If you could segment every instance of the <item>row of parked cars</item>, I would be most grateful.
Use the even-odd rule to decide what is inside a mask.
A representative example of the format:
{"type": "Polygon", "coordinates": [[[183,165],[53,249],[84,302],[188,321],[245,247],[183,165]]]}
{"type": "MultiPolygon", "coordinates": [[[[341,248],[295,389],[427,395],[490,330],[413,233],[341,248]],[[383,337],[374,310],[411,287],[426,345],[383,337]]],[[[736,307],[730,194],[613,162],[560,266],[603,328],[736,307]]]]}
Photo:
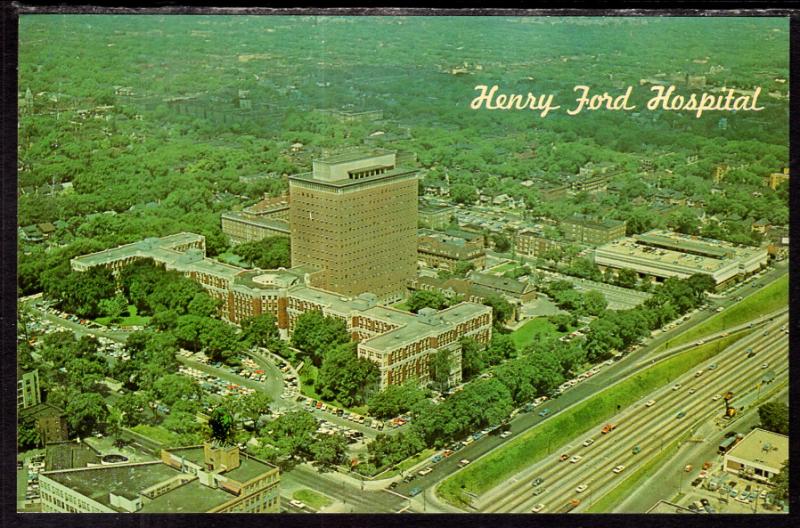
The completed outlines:
{"type": "Polygon", "coordinates": [[[319,400],[317,400],[300,395],[295,400],[313,411],[317,410],[331,413],[342,418],[353,422],[380,430],[384,428],[383,422],[359,415],[331,405],[319,400]]]}
{"type": "Polygon", "coordinates": [[[246,395],[254,393],[255,390],[223,379],[215,375],[207,373],[191,367],[179,365],[178,372],[195,380],[206,392],[223,396],[234,394],[246,395]]]}

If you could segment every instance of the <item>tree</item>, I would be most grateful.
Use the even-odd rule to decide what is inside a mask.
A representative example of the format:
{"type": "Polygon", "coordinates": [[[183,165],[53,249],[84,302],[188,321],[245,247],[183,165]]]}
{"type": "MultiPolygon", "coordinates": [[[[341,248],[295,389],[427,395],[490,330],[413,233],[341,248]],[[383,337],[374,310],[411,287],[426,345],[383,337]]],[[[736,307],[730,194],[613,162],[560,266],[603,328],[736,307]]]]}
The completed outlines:
{"type": "Polygon", "coordinates": [[[310,413],[300,410],[286,413],[264,427],[267,431],[266,441],[277,447],[288,456],[294,458],[310,455],[310,451],[318,425],[314,417],[310,413]]]}
{"type": "Polygon", "coordinates": [[[189,314],[205,317],[213,317],[217,315],[221,302],[204,292],[197,292],[188,305],[187,310],[189,314]]]}
{"type": "Polygon", "coordinates": [[[441,389],[448,386],[453,364],[452,352],[445,349],[439,349],[433,356],[430,361],[430,366],[431,378],[436,385],[441,389]]]}
{"type": "Polygon", "coordinates": [[[409,411],[420,401],[425,399],[425,392],[414,380],[410,380],[401,385],[389,385],[383,390],[372,395],[368,402],[369,410],[369,414],[375,417],[383,419],[394,417],[409,411]]]}
{"type": "Polygon", "coordinates": [[[331,469],[345,461],[347,452],[347,442],[344,436],[339,433],[334,434],[325,434],[317,435],[315,442],[311,446],[311,455],[320,471],[331,469]]]}
{"type": "Polygon", "coordinates": [[[462,356],[462,379],[467,380],[481,373],[486,368],[487,358],[485,357],[484,346],[473,338],[461,338],[462,356]]]}
{"type": "Polygon", "coordinates": [[[505,235],[495,233],[491,235],[491,237],[495,250],[500,253],[505,253],[511,249],[511,242],[505,235]]]}
{"type": "Polygon", "coordinates": [[[229,443],[233,434],[234,421],[232,416],[228,409],[220,405],[213,410],[208,422],[211,429],[211,439],[224,445],[229,443]]]}
{"type": "Polygon", "coordinates": [[[450,197],[455,203],[464,204],[472,204],[476,202],[478,198],[478,194],[475,188],[472,186],[464,184],[452,184],[449,189],[450,197]]]}
{"type": "Polygon", "coordinates": [[[247,318],[241,321],[242,333],[243,340],[250,346],[267,347],[271,345],[278,337],[277,321],[273,315],[269,313],[264,313],[256,316],[247,318]]]}
{"type": "Polygon", "coordinates": [[[785,435],[789,435],[789,411],[788,407],[785,403],[772,401],[765,404],[759,407],[758,412],[761,425],[764,429],[785,435]]]}
{"type": "Polygon", "coordinates": [[[773,490],[775,497],[781,500],[787,500],[789,496],[789,464],[787,459],[782,465],[780,472],[775,474],[770,478],[775,487],[773,490]]]}
{"type": "Polygon", "coordinates": [[[416,313],[423,308],[431,308],[438,310],[448,307],[448,302],[446,297],[440,292],[423,290],[418,290],[413,293],[406,303],[407,307],[411,312],[416,313]]]}
{"type": "Polygon", "coordinates": [[[267,237],[259,241],[247,242],[234,246],[233,253],[240,257],[252,266],[264,269],[275,269],[281,267],[291,267],[291,258],[290,239],[282,236],[275,236],[273,237],[267,237]]]}
{"type": "Polygon", "coordinates": [[[105,316],[109,317],[111,322],[118,322],[123,314],[127,311],[128,305],[127,301],[123,295],[118,294],[110,299],[102,299],[98,305],[99,311],[105,316]]]}
{"type": "Polygon", "coordinates": [[[483,299],[483,304],[492,308],[492,321],[495,328],[499,329],[503,327],[505,322],[512,317],[514,310],[511,304],[502,296],[495,294],[490,294],[483,299]]]}
{"type": "Polygon", "coordinates": [[[129,392],[122,395],[114,404],[116,408],[121,414],[121,422],[123,426],[130,427],[140,424],[144,421],[144,412],[148,405],[147,399],[142,393],[136,392],[129,392]]]}
{"type": "Polygon", "coordinates": [[[336,318],[324,316],[321,311],[311,310],[300,315],[296,321],[291,340],[293,346],[299,349],[309,357],[315,366],[320,366],[327,351],[340,344],[346,343],[351,340],[344,321],[336,318]]]}
{"type": "Polygon", "coordinates": [[[608,303],[604,295],[596,290],[591,290],[583,294],[582,309],[587,315],[598,316],[602,314],[606,310],[608,303]]]}
{"type": "Polygon", "coordinates": [[[102,397],[96,393],[83,393],[77,395],[69,401],[66,408],[67,422],[71,431],[72,431],[80,437],[85,437],[96,431],[102,431],[105,425],[109,415],[109,411],[102,397]]]}
{"type": "Polygon", "coordinates": [[[242,414],[243,418],[256,421],[260,416],[269,412],[272,401],[269,395],[263,392],[255,392],[242,397],[241,400],[242,414]]]}
{"type": "Polygon", "coordinates": [[[355,348],[355,343],[345,343],[337,346],[326,353],[317,380],[317,387],[322,397],[327,400],[336,400],[348,407],[364,403],[367,393],[371,391],[381,375],[375,363],[367,359],[358,357],[355,348]]]}
{"type": "Polygon", "coordinates": [[[198,384],[192,379],[183,375],[177,374],[169,374],[160,378],[153,383],[154,394],[159,401],[169,408],[181,400],[198,400],[202,393],[198,384]]]}

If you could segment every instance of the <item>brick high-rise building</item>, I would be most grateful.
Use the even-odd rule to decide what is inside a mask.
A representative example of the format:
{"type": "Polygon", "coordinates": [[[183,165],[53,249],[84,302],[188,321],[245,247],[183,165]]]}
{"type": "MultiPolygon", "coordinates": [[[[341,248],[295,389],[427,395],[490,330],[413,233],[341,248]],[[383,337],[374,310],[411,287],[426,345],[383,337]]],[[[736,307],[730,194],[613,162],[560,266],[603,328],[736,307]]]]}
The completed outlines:
{"type": "Polygon", "coordinates": [[[349,296],[355,296],[367,292],[373,293],[386,302],[404,296],[406,281],[415,275],[417,244],[417,175],[415,169],[396,167],[395,152],[383,149],[360,149],[313,161],[313,172],[289,176],[292,267],[307,266],[318,270],[310,276],[311,286],[349,296]]]}

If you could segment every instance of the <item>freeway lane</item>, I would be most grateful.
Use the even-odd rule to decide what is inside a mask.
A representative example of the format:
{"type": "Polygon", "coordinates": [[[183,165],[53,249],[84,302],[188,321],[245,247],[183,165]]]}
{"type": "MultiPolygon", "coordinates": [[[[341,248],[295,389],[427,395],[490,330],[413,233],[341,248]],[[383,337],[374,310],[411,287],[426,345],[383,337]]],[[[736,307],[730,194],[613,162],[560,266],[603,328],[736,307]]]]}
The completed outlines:
{"type": "Polygon", "coordinates": [[[743,390],[751,387],[752,381],[747,374],[760,378],[762,371],[755,365],[767,361],[772,365],[787,364],[788,338],[778,329],[786,318],[782,318],[767,337],[760,332],[730,347],[708,363],[715,362],[720,366],[715,370],[705,372],[700,380],[695,380],[693,372],[683,376],[680,381],[684,386],[675,392],[666,386],[611,420],[619,427],[606,436],[593,431],[585,437],[595,439],[589,448],[580,446],[584,438],[574,439],[563,451],[570,455],[581,454],[587,458],[575,464],[560,462],[553,456],[525,470],[515,477],[517,484],[504,484],[482,496],[475,505],[487,511],[529,511],[532,505],[539,502],[547,504],[550,511],[559,507],[569,499],[578,495],[573,490],[578,484],[585,483],[590,487],[585,493],[591,500],[591,489],[595,494],[617,478],[610,470],[621,462],[627,465],[625,472],[630,472],[637,464],[642,463],[649,453],[655,453],[663,443],[671,441],[670,430],[675,437],[680,432],[686,431],[703,412],[719,413],[722,408],[721,402],[712,400],[710,396],[731,389],[741,398],[743,390]],[[546,479],[542,486],[548,489],[535,498],[530,482],[537,475],[546,479]],[[744,350],[751,345],[757,353],[755,358],[746,359],[744,350]],[[640,445],[642,452],[631,460],[630,451],[634,445],[640,445]],[[657,402],[650,408],[644,407],[643,402],[652,397],[657,402]],[[684,420],[676,419],[676,413],[682,409],[688,414],[684,420]],[[696,393],[689,396],[687,389],[693,385],[696,393]]]}

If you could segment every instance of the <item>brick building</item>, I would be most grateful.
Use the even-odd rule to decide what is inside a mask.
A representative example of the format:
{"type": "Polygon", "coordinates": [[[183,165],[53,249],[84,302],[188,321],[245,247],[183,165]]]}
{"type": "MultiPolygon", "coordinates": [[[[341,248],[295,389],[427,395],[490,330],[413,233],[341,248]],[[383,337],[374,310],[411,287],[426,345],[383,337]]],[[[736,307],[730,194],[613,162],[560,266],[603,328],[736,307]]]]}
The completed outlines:
{"type": "Polygon", "coordinates": [[[406,281],[415,274],[417,246],[417,170],[397,167],[394,151],[376,148],[355,150],[313,161],[313,172],[289,176],[291,247],[292,266],[306,266],[319,270],[310,277],[312,286],[351,297],[367,292],[375,293],[381,300],[394,300],[404,297],[406,281]]]}

